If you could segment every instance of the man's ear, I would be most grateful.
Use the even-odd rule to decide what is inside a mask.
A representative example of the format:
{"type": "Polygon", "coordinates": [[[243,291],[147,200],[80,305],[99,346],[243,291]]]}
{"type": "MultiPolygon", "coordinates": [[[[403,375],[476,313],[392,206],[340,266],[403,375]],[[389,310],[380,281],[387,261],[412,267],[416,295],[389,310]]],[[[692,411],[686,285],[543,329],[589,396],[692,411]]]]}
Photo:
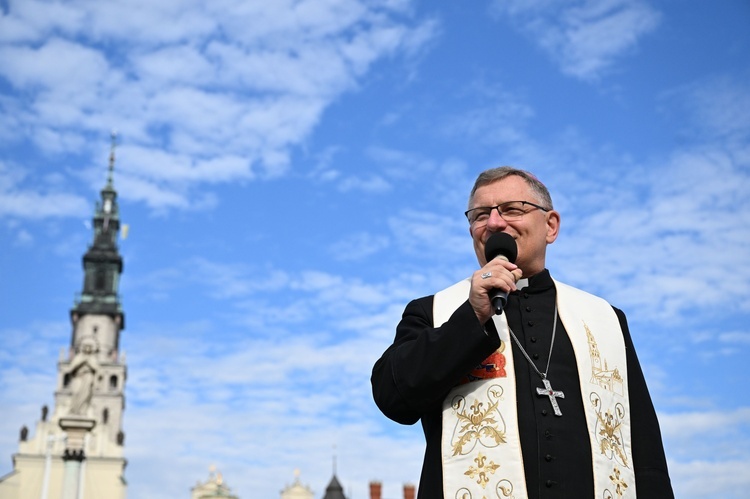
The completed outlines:
{"type": "Polygon", "coordinates": [[[547,233],[546,240],[547,244],[553,243],[557,238],[559,233],[561,218],[559,212],[552,210],[547,213],[547,233]]]}

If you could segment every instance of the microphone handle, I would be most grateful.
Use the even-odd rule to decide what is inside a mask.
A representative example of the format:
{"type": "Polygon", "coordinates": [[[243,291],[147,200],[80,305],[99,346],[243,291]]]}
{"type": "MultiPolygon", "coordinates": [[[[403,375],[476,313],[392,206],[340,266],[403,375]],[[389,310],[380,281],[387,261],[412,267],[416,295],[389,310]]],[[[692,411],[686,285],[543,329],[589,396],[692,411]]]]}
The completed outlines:
{"type": "MultiPolygon", "coordinates": [[[[490,298],[491,302],[495,315],[502,315],[503,309],[507,303],[508,293],[503,291],[500,289],[494,289],[490,291],[490,298]]],[[[509,261],[507,257],[502,254],[498,254],[494,259],[500,259],[504,261],[509,261]]]]}
{"type": "Polygon", "coordinates": [[[493,290],[491,298],[491,302],[494,310],[495,315],[502,315],[503,310],[507,302],[508,293],[500,290],[493,290]]]}

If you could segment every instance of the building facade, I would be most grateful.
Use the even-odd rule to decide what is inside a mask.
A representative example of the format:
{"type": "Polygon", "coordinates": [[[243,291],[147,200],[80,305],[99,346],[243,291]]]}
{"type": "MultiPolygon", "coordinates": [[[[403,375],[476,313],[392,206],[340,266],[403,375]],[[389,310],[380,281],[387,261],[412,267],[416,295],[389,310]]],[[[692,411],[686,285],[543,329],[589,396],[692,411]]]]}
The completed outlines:
{"type": "Polygon", "coordinates": [[[93,240],[83,257],[83,287],[70,312],[72,329],[70,344],[62,350],[57,363],[57,379],[54,394],[54,406],[51,413],[45,405],[32,433],[25,425],[20,432],[18,452],[13,455],[13,471],[0,478],[0,499],[124,499],[126,495],[123,419],[125,404],[126,360],[120,349],[120,338],[125,322],[118,291],[123,262],[118,250],[120,223],[117,196],[112,180],[114,165],[114,139],[109,161],[109,174],[93,216],[93,240]]]}
{"type": "Polygon", "coordinates": [[[191,490],[191,499],[240,499],[235,495],[233,495],[231,489],[224,481],[222,474],[216,470],[214,466],[209,467],[209,479],[203,483],[199,482],[191,490]]]}
{"type": "Polygon", "coordinates": [[[295,477],[294,482],[283,489],[280,494],[280,499],[314,499],[314,494],[309,486],[302,484],[300,480],[300,474],[299,470],[295,470],[295,477]]]}

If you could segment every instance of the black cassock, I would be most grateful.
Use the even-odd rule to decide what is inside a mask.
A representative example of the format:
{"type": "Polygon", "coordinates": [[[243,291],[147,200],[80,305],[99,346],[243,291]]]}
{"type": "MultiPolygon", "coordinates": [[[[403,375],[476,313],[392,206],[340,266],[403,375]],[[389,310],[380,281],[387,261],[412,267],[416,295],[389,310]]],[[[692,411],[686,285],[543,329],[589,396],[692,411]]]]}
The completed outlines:
{"type": "MultiPolygon", "coordinates": [[[[441,456],[442,404],[448,392],[501,345],[492,321],[488,321],[486,333],[468,302],[463,303],[440,328],[433,328],[433,296],[428,296],[409,303],[398,326],[394,342],[375,364],[371,378],[375,403],[388,418],[403,424],[413,424],[421,420],[426,440],[426,448],[417,499],[439,499],[443,497],[441,456]]],[[[559,318],[548,376],[553,388],[564,392],[566,398],[557,400],[563,415],[555,417],[548,396],[538,396],[536,389],[543,386],[540,377],[523,356],[516,344],[511,341],[516,377],[519,427],[527,489],[530,499],[593,499],[594,494],[591,450],[573,347],[559,318]]],[[[657,417],[632,342],[624,314],[615,308],[623,332],[626,349],[630,407],[632,452],[635,470],[638,499],[668,499],[673,497],[657,417]]],[[[530,278],[527,287],[510,294],[505,310],[510,327],[540,371],[545,371],[550,348],[556,291],[548,270],[530,278]]]]}

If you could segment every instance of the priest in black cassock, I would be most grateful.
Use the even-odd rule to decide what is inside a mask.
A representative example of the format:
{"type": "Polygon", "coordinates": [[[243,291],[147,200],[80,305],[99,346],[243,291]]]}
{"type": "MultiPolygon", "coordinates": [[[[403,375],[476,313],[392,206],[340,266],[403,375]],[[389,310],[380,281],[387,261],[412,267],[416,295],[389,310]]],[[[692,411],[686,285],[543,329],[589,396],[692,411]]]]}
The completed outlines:
{"type": "Polygon", "coordinates": [[[386,416],[402,424],[422,423],[427,444],[418,491],[418,499],[546,498],[591,499],[651,498],[668,499],[673,497],[659,426],[623,312],[595,296],[554,280],[545,266],[546,247],[557,239],[561,215],[554,210],[548,190],[535,176],[525,171],[502,166],[481,173],[472,189],[466,214],[480,268],[468,279],[434,295],[417,299],[407,305],[393,342],[374,366],[371,380],[375,402],[386,416]],[[516,263],[484,254],[489,237],[502,231],[514,238],[517,249],[516,263]],[[503,311],[497,315],[490,298],[497,291],[508,293],[503,311]]]}

